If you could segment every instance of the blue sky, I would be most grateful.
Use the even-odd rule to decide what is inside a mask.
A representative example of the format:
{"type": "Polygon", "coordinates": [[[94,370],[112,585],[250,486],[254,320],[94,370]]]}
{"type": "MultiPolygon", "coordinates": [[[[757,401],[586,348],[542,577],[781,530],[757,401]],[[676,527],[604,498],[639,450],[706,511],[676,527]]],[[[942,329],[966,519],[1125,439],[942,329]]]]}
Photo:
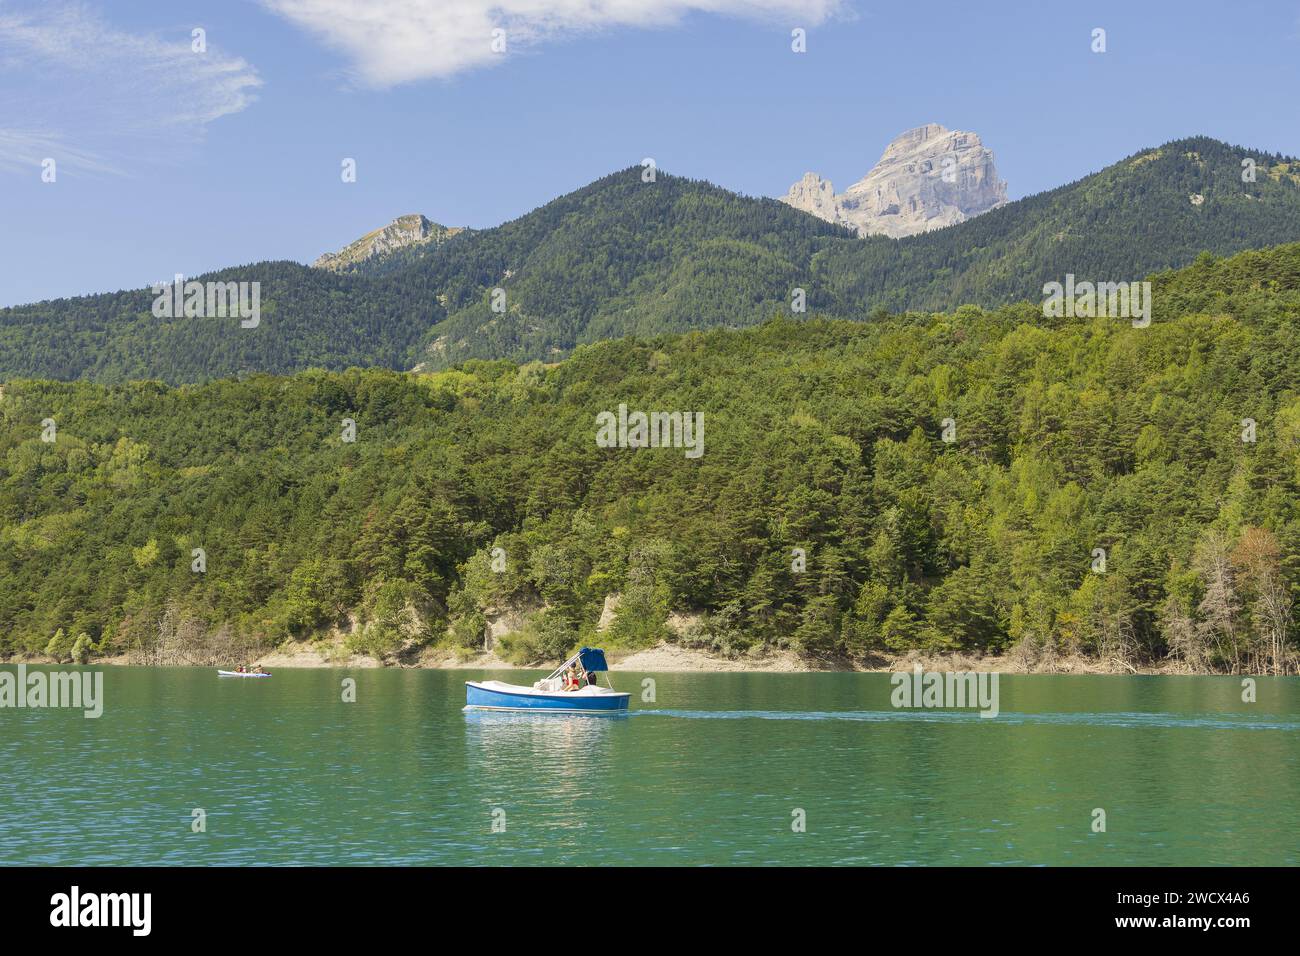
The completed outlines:
{"type": "Polygon", "coordinates": [[[669,172],[699,177],[750,195],[780,195],[806,171],[820,172],[841,190],[866,173],[897,132],[928,122],[979,132],[1015,198],[1068,182],[1148,146],[1191,134],[1209,135],[1253,149],[1300,155],[1300,2],[974,3],[877,4],[856,0],[418,0],[141,0],[134,2],[0,2],[0,305],[146,285],[154,280],[264,259],[311,260],[406,212],[419,212],[447,225],[493,226],[648,155],[669,172]],[[499,22],[506,31],[506,54],[492,53],[490,31],[499,22]],[[357,160],[357,183],[342,183],[339,164],[346,156],[357,160]],[[807,29],[807,54],[789,50],[793,27],[807,29]],[[1107,52],[1090,51],[1093,28],[1106,29],[1107,52]],[[42,183],[41,159],[56,159],[56,182],[42,183]],[[206,53],[191,52],[191,30],[206,30],[206,53]]]}

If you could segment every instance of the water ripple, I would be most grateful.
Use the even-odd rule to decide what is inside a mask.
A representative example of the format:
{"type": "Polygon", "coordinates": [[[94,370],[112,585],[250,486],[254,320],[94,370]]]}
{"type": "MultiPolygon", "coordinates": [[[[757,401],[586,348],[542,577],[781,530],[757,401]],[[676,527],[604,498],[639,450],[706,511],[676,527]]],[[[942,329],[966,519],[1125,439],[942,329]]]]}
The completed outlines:
{"type": "Polygon", "coordinates": [[[734,711],[646,709],[630,712],[635,717],[667,717],[685,719],[718,719],[731,720],[752,719],[786,721],[824,721],[960,723],[1074,725],[1125,728],[1172,728],[1299,731],[1300,722],[1276,715],[1192,714],[1184,715],[1154,712],[1086,713],[1021,713],[1002,711],[994,717],[984,717],[977,711],[904,709],[885,711],[790,711],[756,710],[734,711]]]}

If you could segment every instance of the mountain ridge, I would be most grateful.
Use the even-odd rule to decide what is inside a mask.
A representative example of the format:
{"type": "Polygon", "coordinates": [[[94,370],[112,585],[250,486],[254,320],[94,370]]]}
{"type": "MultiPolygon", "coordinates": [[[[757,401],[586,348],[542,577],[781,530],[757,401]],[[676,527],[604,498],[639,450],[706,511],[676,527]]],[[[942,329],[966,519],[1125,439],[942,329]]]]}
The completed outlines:
{"type": "Polygon", "coordinates": [[[1142,150],[1074,182],[1009,203],[955,226],[903,239],[863,237],[773,199],[742,196],[716,185],[659,172],[654,183],[643,182],[639,165],[618,171],[492,229],[467,230],[437,243],[413,244],[334,272],[292,263],[258,263],[199,278],[262,281],[263,321],[251,331],[217,319],[160,321],[149,314],[149,290],[134,290],[0,309],[0,379],[27,377],[199,381],[251,371],[288,372],[311,367],[441,368],[471,359],[554,360],[580,344],[605,338],[756,324],[791,309],[796,289],[803,289],[808,313],[860,319],[882,312],[950,310],[966,302],[986,307],[1040,298],[1042,285],[1070,273],[1097,280],[1127,281],[1191,263],[1203,250],[1218,256],[1300,240],[1300,161],[1277,154],[1242,149],[1205,137],[1191,137],[1142,150]],[[1256,160],[1256,181],[1242,182],[1242,158],[1256,160]]]}

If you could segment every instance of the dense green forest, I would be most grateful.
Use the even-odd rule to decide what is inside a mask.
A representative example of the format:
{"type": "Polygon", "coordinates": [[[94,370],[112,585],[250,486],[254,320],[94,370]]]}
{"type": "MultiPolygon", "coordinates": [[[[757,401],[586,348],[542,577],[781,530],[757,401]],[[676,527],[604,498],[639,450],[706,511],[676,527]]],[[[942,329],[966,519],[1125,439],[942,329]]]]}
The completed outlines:
{"type": "Polygon", "coordinates": [[[607,595],[622,595],[606,645],[631,649],[667,638],[729,654],[783,646],[820,660],[876,658],[912,650],[1017,653],[1039,663],[1074,652],[1132,665],[1175,657],[1201,670],[1295,670],[1293,604],[1300,572],[1300,244],[1220,259],[1204,254],[1189,268],[1155,276],[1155,322],[1143,329],[1119,319],[1046,319],[1037,303],[884,316],[872,322],[776,317],[756,327],[593,343],[556,365],[477,361],[424,375],[372,369],[244,377],[201,384],[8,381],[0,398],[0,652],[79,657],[147,647],[167,630],[266,646],[344,629],[353,648],[399,660],[431,645],[480,648],[488,619],[504,607],[538,608],[500,650],[518,660],[552,659],[593,634],[607,595]],[[632,410],[702,413],[705,453],[692,459],[679,448],[598,447],[596,417],[623,404],[632,410]],[[680,635],[667,627],[671,611],[695,615],[680,635]]]}
{"type": "Polygon", "coordinates": [[[250,265],[199,278],[261,282],[264,316],[255,330],[228,319],[157,319],[150,314],[151,292],[139,290],[0,309],[0,377],[84,378],[105,383],[152,377],[175,385],[252,372],[289,373],[310,368],[341,370],[351,366],[437,370],[471,358],[554,361],[580,344],[631,334],[646,337],[695,329],[753,326],[790,309],[793,289],[805,289],[808,314],[866,320],[888,311],[951,310],[969,302],[989,308],[1040,297],[1043,284],[1071,274],[1090,281],[1131,281],[1157,270],[1186,266],[1203,250],[1219,255],[1300,240],[1300,163],[1198,137],[1142,152],[1067,186],[1023,199],[950,228],[902,240],[861,238],[776,201],[740,196],[715,186],[658,172],[654,183],[643,182],[639,166],[615,173],[500,227],[467,231],[441,244],[410,248],[339,275],[285,262],[250,265]],[[1242,160],[1255,160],[1254,182],[1243,182],[1242,160]],[[492,310],[494,289],[503,290],[499,311],[492,310]]]}

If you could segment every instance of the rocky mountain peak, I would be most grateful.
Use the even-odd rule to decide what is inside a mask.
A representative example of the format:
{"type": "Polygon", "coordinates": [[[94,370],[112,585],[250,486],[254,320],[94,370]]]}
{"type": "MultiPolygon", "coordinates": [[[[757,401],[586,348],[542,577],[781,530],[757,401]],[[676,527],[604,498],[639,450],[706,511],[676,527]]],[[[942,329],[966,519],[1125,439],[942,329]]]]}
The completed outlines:
{"type": "Polygon", "coordinates": [[[374,230],[351,243],[338,252],[323,254],[313,263],[313,267],[337,271],[342,271],[367,259],[387,255],[404,247],[431,242],[437,244],[463,231],[460,227],[442,226],[417,213],[400,216],[384,227],[374,230]]]}
{"type": "Polygon", "coordinates": [[[791,186],[785,201],[791,205],[832,222],[837,221],[837,212],[833,184],[815,173],[809,172],[798,182],[791,186]]]}
{"type": "Polygon", "coordinates": [[[958,223],[1007,203],[1006,183],[998,177],[992,153],[974,132],[954,131],[933,123],[902,132],[888,145],[874,169],[840,195],[835,195],[831,183],[815,173],[808,173],[788,191],[783,202],[826,220],[849,226],[863,236],[881,234],[897,238],[913,235],[958,223]]]}

